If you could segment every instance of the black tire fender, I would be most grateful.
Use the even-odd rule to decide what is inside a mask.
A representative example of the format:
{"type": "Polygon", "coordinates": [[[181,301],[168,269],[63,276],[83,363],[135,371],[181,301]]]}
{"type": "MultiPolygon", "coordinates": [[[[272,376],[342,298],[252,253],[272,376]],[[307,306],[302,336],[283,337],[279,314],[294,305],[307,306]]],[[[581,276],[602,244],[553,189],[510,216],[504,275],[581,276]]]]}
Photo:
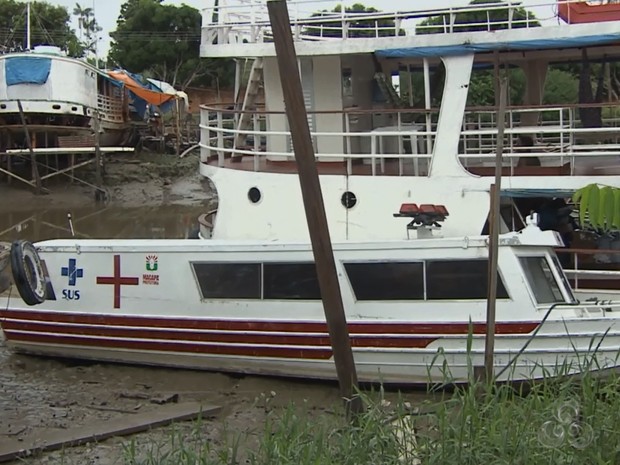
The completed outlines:
{"type": "Polygon", "coordinates": [[[12,243],[10,254],[12,273],[15,284],[19,294],[26,304],[32,306],[40,304],[45,301],[46,293],[46,282],[43,267],[40,258],[36,249],[30,241],[19,240],[12,243]]]}

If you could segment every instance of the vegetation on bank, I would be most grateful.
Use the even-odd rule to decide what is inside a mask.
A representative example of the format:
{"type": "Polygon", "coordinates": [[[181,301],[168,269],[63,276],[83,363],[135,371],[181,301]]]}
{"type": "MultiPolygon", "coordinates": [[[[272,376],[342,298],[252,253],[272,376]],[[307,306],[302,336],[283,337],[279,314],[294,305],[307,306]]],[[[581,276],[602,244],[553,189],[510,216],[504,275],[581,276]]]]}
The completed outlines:
{"type": "Polygon", "coordinates": [[[353,423],[348,423],[340,412],[316,414],[305,409],[303,404],[268,412],[266,424],[257,431],[225,432],[225,439],[218,444],[204,439],[204,425],[197,423],[189,434],[184,435],[175,429],[165,441],[138,448],[135,441],[125,442],[123,463],[134,465],[228,465],[242,463],[257,465],[281,465],[332,464],[345,465],[406,464],[443,465],[448,463],[469,464],[620,464],[620,438],[616,421],[620,416],[620,378],[614,375],[603,380],[587,374],[580,381],[551,379],[542,381],[526,389],[500,385],[481,395],[481,386],[458,387],[438,394],[440,400],[413,407],[402,399],[392,404],[385,402],[382,391],[364,396],[368,410],[353,423]]]}

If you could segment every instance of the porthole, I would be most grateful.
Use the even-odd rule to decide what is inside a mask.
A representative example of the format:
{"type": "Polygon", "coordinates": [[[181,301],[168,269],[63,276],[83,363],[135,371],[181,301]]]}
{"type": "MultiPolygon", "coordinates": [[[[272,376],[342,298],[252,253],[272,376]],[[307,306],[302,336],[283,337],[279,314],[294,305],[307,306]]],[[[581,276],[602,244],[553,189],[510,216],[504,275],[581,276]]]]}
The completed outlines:
{"type": "Polygon", "coordinates": [[[349,191],[345,191],[347,192],[344,192],[341,198],[341,202],[344,207],[348,209],[352,208],[356,205],[357,201],[356,195],[349,191]]]}
{"type": "Polygon", "coordinates": [[[253,203],[257,203],[261,200],[262,196],[261,192],[257,187],[253,187],[249,189],[248,194],[248,199],[253,203]]]}

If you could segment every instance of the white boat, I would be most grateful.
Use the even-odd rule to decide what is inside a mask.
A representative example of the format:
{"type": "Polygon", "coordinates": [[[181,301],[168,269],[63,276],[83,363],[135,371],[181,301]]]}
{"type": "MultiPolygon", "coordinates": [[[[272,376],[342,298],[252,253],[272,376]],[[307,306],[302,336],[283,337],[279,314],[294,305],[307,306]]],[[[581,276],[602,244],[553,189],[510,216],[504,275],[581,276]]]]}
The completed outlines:
{"type": "MultiPolygon", "coordinates": [[[[53,240],[35,244],[49,276],[46,302],[29,308],[15,293],[1,300],[0,319],[7,345],[14,350],[32,354],[235,372],[330,379],[335,377],[332,352],[310,246],[306,243],[267,241],[177,240],[53,240]]],[[[335,243],[334,251],[359,380],[391,383],[466,382],[473,366],[483,365],[486,301],[487,237],[424,238],[396,241],[335,243]]],[[[506,233],[500,239],[495,363],[499,379],[531,379],[554,374],[557,367],[563,374],[579,371],[595,360],[600,368],[615,368],[620,338],[618,319],[620,303],[605,306],[577,304],[552,248],[562,242],[556,232],[544,231],[532,224],[520,232],[506,233]]]]}
{"type": "Polygon", "coordinates": [[[9,149],[23,146],[24,132],[18,105],[20,101],[35,147],[49,147],[62,145],[58,138],[67,137],[82,138],[82,144],[93,137],[93,117],[97,115],[101,132],[100,143],[105,146],[121,144],[129,135],[131,129],[128,110],[129,92],[105,72],[96,68],[84,60],[69,57],[57,47],[37,46],[31,51],[0,55],[0,130],[3,135],[3,148],[9,149]]]}
{"type": "MultiPolygon", "coordinates": [[[[328,220],[358,376],[361,380],[408,383],[467,381],[470,368],[482,364],[486,305],[487,237],[482,234],[487,216],[496,134],[493,109],[467,111],[466,104],[472,70],[497,59],[526,67],[527,82],[540,85],[549,56],[581,57],[580,46],[599,56],[620,40],[616,22],[413,36],[399,34],[402,20],[423,16],[424,12],[361,15],[337,14],[337,34],[347,35],[361,20],[393,18],[396,27],[360,37],[317,36],[312,4],[288,2],[292,12],[304,9],[306,20],[292,19],[328,220]],[[373,82],[379,82],[376,94],[392,95],[385,77],[402,60],[410,70],[420,67],[426,107],[412,110],[373,105],[373,82]],[[441,108],[433,108],[430,90],[434,68],[446,68],[441,108]]],[[[51,240],[35,244],[44,265],[39,272],[38,299],[23,289],[0,298],[0,323],[10,348],[33,354],[275,375],[335,378],[335,370],[311,250],[264,3],[220,0],[218,6],[204,10],[203,55],[254,59],[243,103],[202,110],[201,172],[212,180],[218,193],[218,210],[202,217],[202,240],[51,240]],[[263,84],[266,110],[255,105],[259,82],[263,84]]],[[[498,379],[522,380],[595,369],[614,369],[618,366],[620,302],[578,302],[555,251],[563,244],[557,231],[540,231],[537,216],[518,215],[520,198],[565,195],[593,181],[619,187],[618,176],[600,173],[578,174],[579,160],[596,158],[614,163],[620,151],[604,140],[592,150],[580,139],[584,133],[616,134],[616,127],[576,128],[573,108],[541,106],[540,94],[529,88],[525,108],[511,106],[508,131],[503,193],[508,205],[500,238],[495,370],[498,379]],[[527,152],[514,146],[514,136],[537,136],[527,152]],[[540,166],[518,165],[523,153],[540,158],[540,166]],[[552,124],[539,124],[540,114],[548,111],[560,118],[552,124]]]]}
{"type": "MultiPolygon", "coordinates": [[[[570,24],[548,18],[540,28],[517,4],[476,5],[446,9],[391,12],[312,14],[323,9],[321,2],[291,2],[289,7],[304,93],[332,240],[373,241],[403,238],[400,224],[391,217],[393,206],[406,202],[445,204],[452,215],[444,227],[445,236],[477,235],[486,231],[490,187],[494,179],[497,107],[468,107],[470,87],[504,66],[520,72],[509,89],[511,95],[524,85],[523,101],[509,102],[503,160],[502,203],[503,232],[521,228],[525,218],[533,209],[545,216],[546,207],[570,197],[574,191],[591,183],[620,187],[620,128],[611,114],[617,106],[616,101],[581,106],[573,103],[544,104],[546,76],[555,64],[581,64],[585,53],[591,62],[614,61],[618,58],[620,5],[605,5],[596,23],[570,24]],[[457,22],[467,14],[491,18],[475,25],[457,22]],[[581,121],[582,113],[602,111],[597,121],[581,121]],[[430,35],[420,21],[439,17],[430,35]],[[392,86],[393,77],[399,76],[400,96],[392,86]]],[[[203,236],[218,239],[309,240],[291,142],[265,1],[223,0],[203,13],[203,57],[237,58],[241,80],[237,88],[237,103],[202,108],[201,173],[213,182],[220,200],[216,218],[203,218],[203,236]],[[256,104],[259,92],[264,98],[265,105],[256,104]]],[[[570,278],[581,297],[620,298],[620,237],[596,238],[595,234],[565,232],[568,248],[559,252],[570,278]]],[[[557,10],[557,1],[545,0],[527,7],[552,13],[557,10]]]]}

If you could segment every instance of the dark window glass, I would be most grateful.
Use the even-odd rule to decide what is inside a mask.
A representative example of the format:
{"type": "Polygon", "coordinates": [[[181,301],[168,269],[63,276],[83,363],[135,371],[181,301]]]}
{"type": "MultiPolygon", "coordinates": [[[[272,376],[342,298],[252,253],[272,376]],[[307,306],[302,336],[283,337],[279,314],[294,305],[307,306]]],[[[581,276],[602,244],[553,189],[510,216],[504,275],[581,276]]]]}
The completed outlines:
{"type": "Polygon", "coordinates": [[[263,263],[263,299],[295,299],[320,300],[321,296],[318,281],[315,264],[313,263],[263,263]]]}
{"type": "Polygon", "coordinates": [[[542,304],[547,304],[559,302],[564,302],[564,298],[557,282],[545,257],[524,257],[520,258],[528,283],[534,294],[537,303],[542,304]]]}
{"type": "Polygon", "coordinates": [[[345,263],[345,268],[357,300],[424,300],[423,262],[373,262],[371,263],[345,263]]]}
{"type": "Polygon", "coordinates": [[[192,265],[198,282],[201,294],[204,299],[261,299],[260,284],[260,264],[256,263],[193,263],[192,265]]]}
{"type": "MultiPolygon", "coordinates": [[[[449,260],[444,261],[426,261],[427,300],[470,300],[487,298],[488,279],[487,275],[488,265],[488,260],[449,260]]],[[[498,274],[497,298],[508,298],[508,294],[500,277],[498,274]]]]}

